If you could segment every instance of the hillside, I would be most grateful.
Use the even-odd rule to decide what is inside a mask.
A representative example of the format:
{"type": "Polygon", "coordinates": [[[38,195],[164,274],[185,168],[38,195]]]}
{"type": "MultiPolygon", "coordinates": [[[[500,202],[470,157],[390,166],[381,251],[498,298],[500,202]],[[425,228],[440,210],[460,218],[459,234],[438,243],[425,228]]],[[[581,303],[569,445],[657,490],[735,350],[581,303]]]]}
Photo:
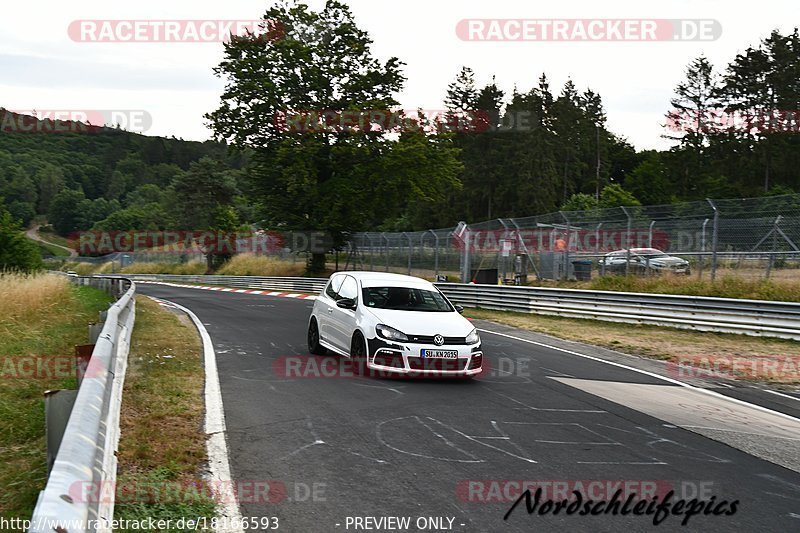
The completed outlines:
{"type": "MultiPolygon", "coordinates": [[[[92,126],[78,122],[41,120],[29,115],[23,115],[0,108],[0,196],[13,216],[27,226],[38,214],[55,223],[52,211],[56,199],[66,195],[65,191],[75,191],[72,199],[77,201],[79,218],[72,223],[62,224],[60,230],[88,229],[96,222],[125,207],[140,188],[149,185],[165,189],[180,172],[187,170],[190,164],[207,155],[216,159],[226,159],[226,145],[214,142],[198,142],[143,135],[118,129],[92,126]]],[[[239,166],[237,160],[229,160],[228,165],[239,166]]]]}

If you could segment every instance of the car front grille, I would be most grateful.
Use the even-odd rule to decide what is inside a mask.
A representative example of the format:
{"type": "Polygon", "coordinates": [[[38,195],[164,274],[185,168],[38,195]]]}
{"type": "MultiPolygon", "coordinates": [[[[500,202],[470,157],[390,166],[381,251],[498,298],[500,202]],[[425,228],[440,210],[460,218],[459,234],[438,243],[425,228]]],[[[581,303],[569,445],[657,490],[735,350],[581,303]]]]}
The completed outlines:
{"type": "Polygon", "coordinates": [[[407,359],[410,370],[423,370],[446,371],[460,371],[464,370],[467,360],[466,358],[450,359],[427,358],[409,357],[407,359]]]}
{"type": "MultiPolygon", "coordinates": [[[[434,345],[434,335],[407,335],[409,339],[409,342],[434,345]]],[[[444,345],[463,345],[467,343],[465,337],[444,337],[444,345]]]]}

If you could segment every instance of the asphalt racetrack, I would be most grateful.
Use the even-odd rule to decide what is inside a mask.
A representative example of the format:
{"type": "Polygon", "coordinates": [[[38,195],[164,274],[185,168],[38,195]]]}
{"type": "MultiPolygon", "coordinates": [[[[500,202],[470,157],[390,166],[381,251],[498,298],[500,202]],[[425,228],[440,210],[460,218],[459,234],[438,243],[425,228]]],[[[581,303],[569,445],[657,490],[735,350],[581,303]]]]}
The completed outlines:
{"type": "MultiPolygon", "coordinates": [[[[313,301],[140,284],[138,292],[182,305],[193,311],[207,328],[216,351],[233,480],[244,483],[269,482],[268,498],[240,493],[240,513],[245,517],[278,517],[281,531],[300,532],[370,531],[704,531],[800,531],[800,421],[773,411],[797,416],[798,401],[787,399],[764,410],[631,370],[523,340],[532,337],[501,326],[475,321],[481,332],[489,372],[474,380],[414,380],[351,376],[327,357],[308,356],[305,329],[313,301]],[[623,503],[628,493],[662,498],[674,490],[673,500],[712,502],[681,526],[686,510],[664,516],[656,528],[653,514],[569,514],[565,511],[540,513],[547,499],[560,500],[575,490],[608,502],[619,488],[623,503]],[[503,520],[521,492],[520,487],[542,488],[540,505],[529,515],[524,500],[503,520]],[[735,514],[725,514],[736,500],[735,514]]],[[[748,400],[746,392],[729,392],[748,400]]]]}

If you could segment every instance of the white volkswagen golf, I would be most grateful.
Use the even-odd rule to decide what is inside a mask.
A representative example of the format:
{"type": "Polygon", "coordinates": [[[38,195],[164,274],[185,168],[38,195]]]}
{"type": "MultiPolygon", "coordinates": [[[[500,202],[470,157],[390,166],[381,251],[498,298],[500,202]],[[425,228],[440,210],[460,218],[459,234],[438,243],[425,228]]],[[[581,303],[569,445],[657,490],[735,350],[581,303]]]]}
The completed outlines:
{"type": "Polygon", "coordinates": [[[322,355],[329,351],[349,357],[359,373],[369,369],[373,373],[451,376],[472,376],[481,372],[482,362],[481,341],[477,331],[471,323],[460,315],[461,308],[455,307],[431,282],[410,276],[375,272],[341,272],[332,275],[326,287],[315,301],[308,325],[308,347],[311,354],[322,355]]]}

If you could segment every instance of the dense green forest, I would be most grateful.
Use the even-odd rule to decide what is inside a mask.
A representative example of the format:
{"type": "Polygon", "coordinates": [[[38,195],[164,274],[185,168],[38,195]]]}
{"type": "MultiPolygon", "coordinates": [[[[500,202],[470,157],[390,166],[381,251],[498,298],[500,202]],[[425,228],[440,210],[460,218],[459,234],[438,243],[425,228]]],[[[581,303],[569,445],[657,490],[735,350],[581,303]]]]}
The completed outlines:
{"type": "MultiPolygon", "coordinates": [[[[26,116],[28,124],[36,122],[32,132],[10,131],[9,127],[0,131],[0,195],[12,217],[27,226],[38,216],[45,218],[63,235],[76,231],[107,226],[111,229],[156,229],[170,224],[173,212],[182,208],[170,193],[190,171],[190,166],[205,157],[217,162],[228,172],[234,173],[242,166],[242,157],[230,154],[223,144],[211,141],[201,143],[172,138],[150,137],[110,128],[84,128],[67,126],[56,128],[26,116]]],[[[0,124],[19,124],[24,118],[0,108],[0,124]]]]}
{"type": "MultiPolygon", "coordinates": [[[[621,132],[609,131],[601,95],[584,86],[592,80],[570,81],[554,89],[543,73],[528,89],[505,94],[494,83],[477,88],[471,68],[454,69],[454,79],[442,96],[450,113],[482,117],[485,127],[472,131],[403,131],[395,135],[354,132],[294,132],[276,127],[275,115],[286,110],[394,109],[405,80],[402,61],[395,57],[382,64],[371,56],[369,35],[357,28],[347,7],[332,1],[319,13],[297,6],[272,8],[266,16],[283,21],[287,36],[276,42],[238,38],[225,45],[226,58],[214,72],[228,82],[218,109],[206,115],[217,139],[201,143],[172,138],[151,137],[110,128],[70,133],[23,133],[0,127],[0,197],[11,217],[24,226],[46,218],[60,234],[89,229],[227,229],[255,223],[267,228],[328,229],[341,239],[348,231],[425,229],[499,217],[535,215],[558,210],[676,202],[697,199],[770,195],[800,190],[800,118],[784,112],[800,109],[800,40],[797,29],[786,35],[775,32],[741,52],[726,65],[712,66],[706,58],[688,58],[685,78],[676,86],[673,101],[664,103],[664,135],[674,140],[674,148],[664,151],[637,151],[621,132]],[[504,127],[523,114],[531,118],[529,128],[504,127]],[[245,99],[251,103],[245,111],[230,104],[245,99]],[[736,122],[720,119],[720,111],[737,117],[736,122]],[[764,119],[772,110],[782,110],[779,118],[764,119]],[[278,76],[298,69],[302,76],[278,76]]],[[[0,108],[0,124],[15,123],[11,112],[0,108]]]]}

